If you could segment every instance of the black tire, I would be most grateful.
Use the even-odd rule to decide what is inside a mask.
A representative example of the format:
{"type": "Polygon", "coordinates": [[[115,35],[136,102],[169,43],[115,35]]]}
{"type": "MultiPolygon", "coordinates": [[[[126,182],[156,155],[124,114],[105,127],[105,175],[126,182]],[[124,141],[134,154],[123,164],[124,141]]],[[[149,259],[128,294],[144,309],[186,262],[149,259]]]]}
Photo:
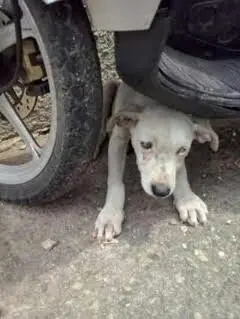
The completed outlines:
{"type": "Polygon", "coordinates": [[[96,147],[96,143],[101,129],[102,89],[100,67],[95,43],[89,22],[80,0],[63,2],[48,6],[37,0],[24,0],[35,20],[46,48],[54,80],[57,105],[57,126],[55,144],[49,160],[38,176],[24,183],[15,185],[0,184],[0,197],[4,200],[23,203],[40,203],[52,201],[72,189],[85,170],[92,158],[96,147]],[[73,76],[77,71],[79,78],[73,76]]]}

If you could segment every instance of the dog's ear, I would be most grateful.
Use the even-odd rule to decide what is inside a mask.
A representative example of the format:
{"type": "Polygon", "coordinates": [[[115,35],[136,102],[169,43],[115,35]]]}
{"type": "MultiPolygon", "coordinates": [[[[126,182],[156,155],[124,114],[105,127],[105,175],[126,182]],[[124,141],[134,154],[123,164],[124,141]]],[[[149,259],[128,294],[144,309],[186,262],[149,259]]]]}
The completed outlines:
{"type": "Polygon", "coordinates": [[[217,134],[213,129],[210,124],[209,121],[199,120],[194,122],[194,129],[195,139],[200,143],[204,143],[209,142],[210,144],[211,149],[215,152],[218,150],[219,146],[219,138],[217,134]]]}
{"type": "Polygon", "coordinates": [[[107,132],[111,132],[115,125],[126,128],[130,129],[131,127],[136,126],[136,125],[140,118],[141,114],[142,113],[144,109],[142,106],[136,105],[129,105],[129,107],[124,109],[120,110],[109,119],[107,125],[107,132]]]}

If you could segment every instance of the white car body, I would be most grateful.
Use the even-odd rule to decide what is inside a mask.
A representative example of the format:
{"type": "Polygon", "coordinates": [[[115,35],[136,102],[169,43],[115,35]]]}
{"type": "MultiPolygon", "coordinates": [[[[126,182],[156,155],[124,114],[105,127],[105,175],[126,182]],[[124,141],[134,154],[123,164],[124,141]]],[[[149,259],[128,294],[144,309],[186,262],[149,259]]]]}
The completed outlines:
{"type": "MultiPolygon", "coordinates": [[[[95,30],[114,31],[146,30],[150,27],[154,17],[160,4],[161,0],[84,0],[83,2],[87,12],[92,25],[95,30]]],[[[60,0],[42,0],[47,4],[51,4],[55,2],[62,1],[60,0]]]]}

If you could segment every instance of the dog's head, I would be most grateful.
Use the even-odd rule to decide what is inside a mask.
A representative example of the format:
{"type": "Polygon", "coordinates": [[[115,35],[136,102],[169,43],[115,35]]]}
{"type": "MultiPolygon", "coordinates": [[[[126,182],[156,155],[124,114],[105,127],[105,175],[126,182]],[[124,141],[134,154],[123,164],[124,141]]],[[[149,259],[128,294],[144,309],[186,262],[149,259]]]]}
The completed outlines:
{"type": "Polygon", "coordinates": [[[190,150],[193,140],[197,140],[201,143],[209,142],[212,149],[216,151],[218,147],[218,135],[212,130],[211,126],[207,127],[193,122],[189,117],[179,112],[172,111],[167,109],[145,109],[136,105],[126,110],[122,110],[115,114],[109,121],[108,126],[110,129],[115,125],[129,129],[131,136],[131,140],[137,159],[137,163],[141,176],[141,184],[146,193],[155,197],[165,197],[170,196],[173,192],[175,187],[177,170],[184,164],[184,161],[190,150]]]}

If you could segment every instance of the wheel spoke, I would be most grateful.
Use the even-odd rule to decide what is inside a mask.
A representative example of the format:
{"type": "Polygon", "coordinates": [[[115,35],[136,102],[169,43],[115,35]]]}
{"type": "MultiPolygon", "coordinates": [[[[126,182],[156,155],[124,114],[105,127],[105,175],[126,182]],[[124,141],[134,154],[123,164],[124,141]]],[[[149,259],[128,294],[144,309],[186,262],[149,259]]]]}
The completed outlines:
{"type": "Polygon", "coordinates": [[[41,149],[39,145],[20,117],[17,112],[9,103],[7,99],[3,93],[0,97],[0,111],[15,129],[16,131],[25,143],[27,147],[31,152],[34,158],[36,159],[40,158],[41,153],[41,149]]]}

